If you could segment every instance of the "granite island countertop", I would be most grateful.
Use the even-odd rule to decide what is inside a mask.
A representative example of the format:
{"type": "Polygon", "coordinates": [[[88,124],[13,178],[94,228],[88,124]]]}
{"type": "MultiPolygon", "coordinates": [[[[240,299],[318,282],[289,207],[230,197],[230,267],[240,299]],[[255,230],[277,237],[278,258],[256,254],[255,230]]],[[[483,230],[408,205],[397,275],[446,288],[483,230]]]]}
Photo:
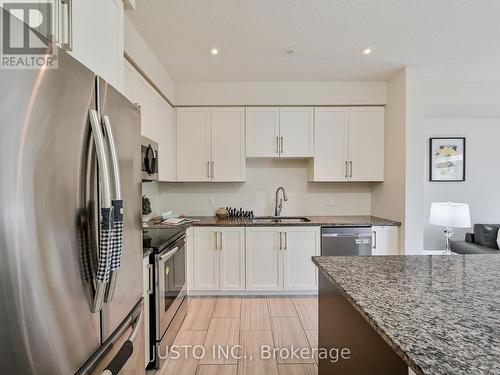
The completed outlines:
{"type": "MultiPolygon", "coordinates": [[[[279,226],[335,226],[339,227],[344,226],[401,226],[399,222],[374,216],[322,216],[300,215],[300,217],[304,217],[311,220],[307,222],[285,223],[253,223],[251,219],[247,218],[234,218],[220,219],[215,216],[189,216],[189,218],[197,220],[190,224],[196,226],[258,226],[262,227],[279,226]]],[[[156,228],[166,226],[163,224],[148,224],[148,228],[156,228]]]]}
{"type": "Polygon", "coordinates": [[[445,255],[437,256],[325,257],[312,257],[319,269],[341,292],[354,307],[406,363],[418,374],[432,375],[445,374],[463,375],[500,374],[500,255],[445,255]]]}

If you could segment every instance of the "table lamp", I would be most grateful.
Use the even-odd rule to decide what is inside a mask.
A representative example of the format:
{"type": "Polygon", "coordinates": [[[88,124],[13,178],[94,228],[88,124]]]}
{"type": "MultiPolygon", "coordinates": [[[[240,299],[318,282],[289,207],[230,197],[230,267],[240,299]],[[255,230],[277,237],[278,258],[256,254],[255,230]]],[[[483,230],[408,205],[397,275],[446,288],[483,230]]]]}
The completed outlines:
{"type": "Polygon", "coordinates": [[[444,234],[446,238],[446,253],[451,255],[450,244],[450,240],[454,234],[453,228],[470,228],[471,226],[469,205],[464,203],[440,202],[432,202],[431,207],[429,220],[431,224],[445,227],[444,234]]]}

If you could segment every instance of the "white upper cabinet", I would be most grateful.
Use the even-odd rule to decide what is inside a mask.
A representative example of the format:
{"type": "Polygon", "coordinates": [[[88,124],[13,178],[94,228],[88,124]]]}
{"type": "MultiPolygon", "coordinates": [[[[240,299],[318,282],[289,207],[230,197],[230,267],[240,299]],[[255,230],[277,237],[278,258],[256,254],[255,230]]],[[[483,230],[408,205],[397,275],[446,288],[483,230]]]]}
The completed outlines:
{"type": "Polygon", "coordinates": [[[313,181],[384,181],[384,165],[385,151],[384,147],[385,131],[384,107],[326,107],[315,109],[315,151],[310,178],[313,181]]]}
{"type": "Polygon", "coordinates": [[[313,165],[313,181],[344,181],[347,179],[348,155],[348,108],[315,108],[315,153],[313,165]]]}
{"type": "Polygon", "coordinates": [[[246,108],[247,157],[312,157],[314,149],[314,117],[313,108],[307,107],[294,107],[274,108],[270,107],[254,108],[246,108]]]}
{"type": "Polygon", "coordinates": [[[153,90],[152,97],[152,139],[158,142],[159,152],[159,158],[158,162],[159,170],[159,181],[176,181],[176,172],[177,168],[176,161],[177,154],[176,123],[175,109],[170,106],[159,93],[153,90]]]}
{"type": "Polygon", "coordinates": [[[178,108],[177,113],[177,181],[245,181],[245,135],[244,108],[178,108]]]}
{"type": "Polygon", "coordinates": [[[280,108],[280,157],[312,157],[314,149],[314,125],[313,108],[305,107],[292,107],[288,108],[280,108]]]}
{"type": "Polygon", "coordinates": [[[43,17],[47,8],[47,4],[51,5],[52,14],[51,15],[52,27],[45,29],[43,26],[41,32],[59,47],[67,52],[95,73],[119,90],[122,90],[123,67],[122,62],[124,48],[123,13],[123,5],[122,0],[41,0],[23,1],[15,0],[11,3],[27,3],[35,9],[39,9],[43,17]]]}
{"type": "Polygon", "coordinates": [[[385,137],[384,132],[385,127],[384,112],[384,108],[380,107],[357,107],[349,109],[349,143],[350,181],[384,181],[384,141],[385,137]]]}
{"type": "Polygon", "coordinates": [[[122,76],[123,62],[123,4],[121,0],[71,0],[72,14],[71,19],[62,22],[71,22],[70,32],[72,31],[71,37],[66,37],[70,43],[70,54],[119,90],[123,90],[122,76]]]}
{"type": "Polygon", "coordinates": [[[132,82],[132,102],[139,104],[140,108],[141,116],[141,135],[154,140],[155,141],[153,132],[152,115],[152,109],[153,91],[151,87],[147,81],[140,75],[136,74],[132,82]]]}
{"type": "Polygon", "coordinates": [[[243,108],[213,108],[211,111],[211,147],[212,161],[211,165],[212,171],[212,181],[245,181],[245,121],[243,108]]]}
{"type": "Polygon", "coordinates": [[[210,109],[202,108],[181,108],[177,110],[177,177],[178,181],[211,181],[210,118],[211,113],[210,109]]]}
{"type": "Polygon", "coordinates": [[[176,119],[175,110],[149,83],[129,62],[123,59],[123,88],[122,92],[131,102],[139,104],[141,113],[141,135],[142,135],[158,143],[159,151],[158,169],[160,181],[176,181],[176,174],[177,166],[176,162],[177,154],[176,123],[176,119]]]}
{"type": "Polygon", "coordinates": [[[133,97],[133,90],[134,80],[137,74],[138,74],[135,69],[127,60],[123,59],[123,88],[122,92],[130,101],[134,102],[133,97]]]}
{"type": "Polygon", "coordinates": [[[279,108],[274,108],[265,107],[261,108],[246,108],[246,157],[279,157],[279,108]]]}

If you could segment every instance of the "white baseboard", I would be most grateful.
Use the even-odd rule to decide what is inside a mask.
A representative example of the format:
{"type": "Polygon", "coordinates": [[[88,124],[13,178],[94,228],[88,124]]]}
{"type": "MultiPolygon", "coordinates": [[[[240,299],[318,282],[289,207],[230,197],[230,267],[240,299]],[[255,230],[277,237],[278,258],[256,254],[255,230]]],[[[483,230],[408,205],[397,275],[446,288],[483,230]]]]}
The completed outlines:
{"type": "Polygon", "coordinates": [[[303,296],[318,295],[318,291],[189,291],[188,294],[190,296],[303,296]]]}

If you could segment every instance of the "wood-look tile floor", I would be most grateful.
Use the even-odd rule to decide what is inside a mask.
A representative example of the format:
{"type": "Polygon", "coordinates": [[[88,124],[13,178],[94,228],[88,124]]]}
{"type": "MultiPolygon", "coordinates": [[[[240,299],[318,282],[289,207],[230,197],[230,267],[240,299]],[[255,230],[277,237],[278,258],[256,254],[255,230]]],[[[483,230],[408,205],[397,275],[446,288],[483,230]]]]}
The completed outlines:
{"type": "Polygon", "coordinates": [[[174,343],[178,345],[199,345],[199,349],[195,355],[182,356],[178,359],[169,358],[156,375],[316,375],[318,371],[317,366],[317,356],[305,358],[261,358],[261,346],[266,345],[272,348],[316,348],[318,331],[318,310],[317,297],[280,297],[198,297],[190,298],[187,316],[174,343]],[[217,348],[234,347],[238,359],[213,356],[213,347],[217,348]],[[204,358],[195,358],[200,356],[203,347],[205,352],[204,358]]]}

